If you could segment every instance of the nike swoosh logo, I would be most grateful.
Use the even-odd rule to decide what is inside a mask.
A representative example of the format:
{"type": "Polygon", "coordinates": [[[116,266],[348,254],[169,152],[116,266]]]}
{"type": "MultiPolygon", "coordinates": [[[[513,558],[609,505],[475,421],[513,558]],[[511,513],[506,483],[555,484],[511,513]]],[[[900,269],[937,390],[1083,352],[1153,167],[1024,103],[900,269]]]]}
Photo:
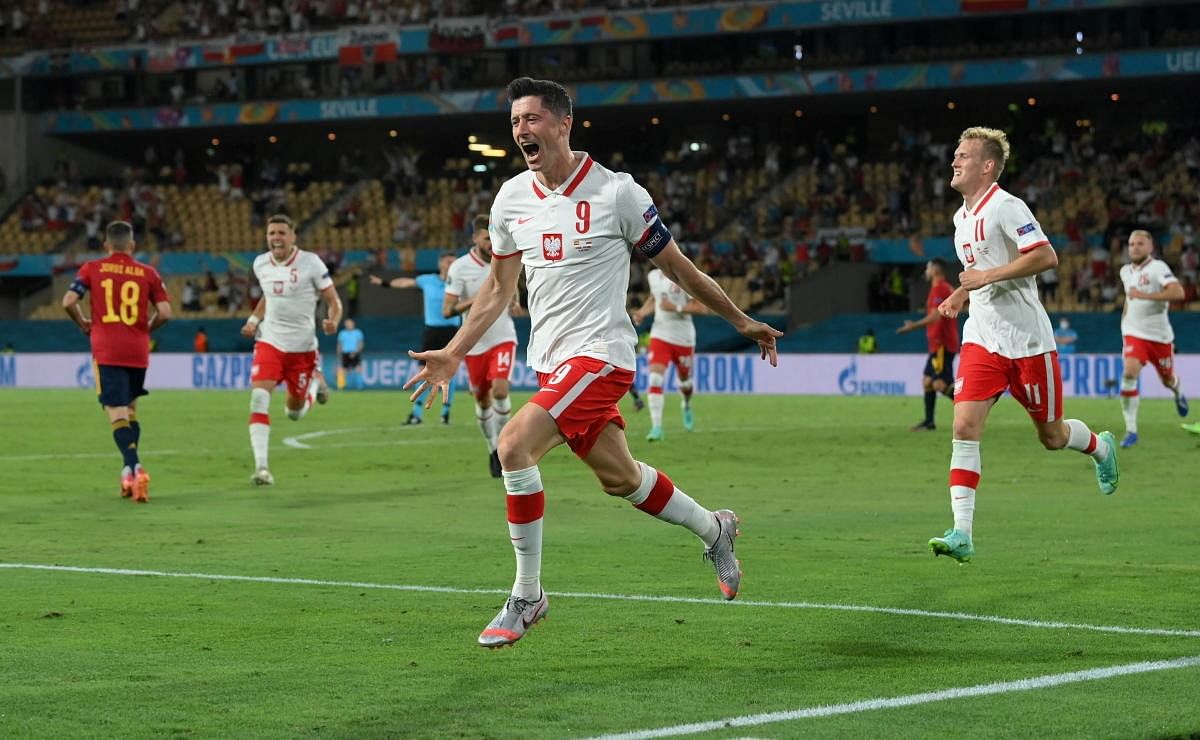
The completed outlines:
{"type": "Polygon", "coordinates": [[[515,542],[518,541],[525,539],[525,537],[510,537],[511,540],[515,542]]]}
{"type": "Polygon", "coordinates": [[[524,218],[518,218],[517,223],[519,225],[523,224],[533,219],[535,217],[526,217],[524,218]]]}
{"type": "Polygon", "coordinates": [[[543,388],[545,389],[540,389],[539,392],[559,392],[558,389],[548,388],[543,388]]]}

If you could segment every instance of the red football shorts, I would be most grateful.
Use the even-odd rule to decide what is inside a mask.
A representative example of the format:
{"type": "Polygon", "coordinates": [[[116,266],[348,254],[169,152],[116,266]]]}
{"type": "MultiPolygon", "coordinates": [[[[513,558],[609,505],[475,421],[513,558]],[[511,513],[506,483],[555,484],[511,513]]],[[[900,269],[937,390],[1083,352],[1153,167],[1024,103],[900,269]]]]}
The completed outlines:
{"type": "Polygon", "coordinates": [[[560,432],[567,440],[567,444],[578,457],[586,458],[602,431],[611,422],[624,430],[625,424],[617,405],[628,391],[635,378],[634,371],[621,369],[596,358],[576,357],[563,362],[553,373],[538,373],[540,390],[533,395],[531,402],[545,409],[554,418],[560,432]]]}
{"type": "Polygon", "coordinates": [[[509,380],[511,374],[516,346],[516,342],[505,342],[497,345],[480,354],[474,355],[468,355],[465,359],[468,375],[468,381],[473,393],[477,399],[485,398],[490,391],[494,380],[499,379],[509,380]]]}
{"type": "Polygon", "coordinates": [[[1123,336],[1123,358],[1136,359],[1143,365],[1153,365],[1163,382],[1169,382],[1173,376],[1173,345],[1168,343],[1161,343],[1131,336],[1123,336]]]}
{"type": "Polygon", "coordinates": [[[648,364],[666,366],[673,362],[676,367],[676,375],[678,380],[685,380],[689,378],[692,366],[695,347],[673,344],[651,337],[648,352],[648,364]]]}
{"type": "Polygon", "coordinates": [[[255,344],[251,372],[251,381],[272,381],[285,383],[290,396],[294,398],[303,398],[306,394],[317,363],[318,354],[316,350],[304,352],[284,352],[267,343],[260,341],[255,344]]]}
{"type": "Polygon", "coordinates": [[[1035,422],[1050,422],[1062,419],[1062,378],[1056,351],[1030,357],[1012,359],[990,352],[978,344],[963,344],[954,389],[954,402],[992,400],[1008,389],[1035,422]]]}

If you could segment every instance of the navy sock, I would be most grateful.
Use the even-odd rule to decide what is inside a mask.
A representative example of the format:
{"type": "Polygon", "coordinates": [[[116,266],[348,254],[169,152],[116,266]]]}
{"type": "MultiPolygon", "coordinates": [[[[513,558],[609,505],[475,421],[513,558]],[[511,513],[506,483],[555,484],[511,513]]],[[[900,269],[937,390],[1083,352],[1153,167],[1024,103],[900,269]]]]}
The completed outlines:
{"type": "Polygon", "coordinates": [[[118,419],[112,423],[113,435],[116,444],[124,459],[124,464],[134,471],[139,463],[137,451],[137,443],[136,434],[127,419],[118,419]]]}
{"type": "Polygon", "coordinates": [[[937,393],[931,390],[925,392],[924,396],[925,412],[925,422],[929,424],[934,424],[934,410],[937,393]]]}
{"type": "Polygon", "coordinates": [[[140,443],[140,423],[134,419],[130,419],[130,426],[133,430],[134,434],[134,439],[135,443],[140,443]]]}

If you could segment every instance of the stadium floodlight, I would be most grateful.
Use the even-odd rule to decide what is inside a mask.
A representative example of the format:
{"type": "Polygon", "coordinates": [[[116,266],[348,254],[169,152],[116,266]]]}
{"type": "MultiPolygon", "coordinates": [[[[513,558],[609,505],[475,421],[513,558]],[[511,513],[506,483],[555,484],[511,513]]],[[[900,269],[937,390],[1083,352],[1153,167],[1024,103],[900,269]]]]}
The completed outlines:
{"type": "Polygon", "coordinates": [[[495,148],[489,148],[481,152],[482,156],[496,158],[502,158],[507,156],[507,152],[505,149],[495,148]]]}
{"type": "Polygon", "coordinates": [[[467,148],[471,151],[480,152],[484,152],[488,150],[492,149],[491,145],[480,143],[470,143],[467,148]]]}
{"type": "Polygon", "coordinates": [[[466,138],[470,144],[475,144],[478,140],[476,136],[474,135],[470,135],[466,138]]]}
{"type": "Polygon", "coordinates": [[[481,163],[473,165],[472,170],[477,173],[484,173],[488,170],[487,165],[481,163]]]}

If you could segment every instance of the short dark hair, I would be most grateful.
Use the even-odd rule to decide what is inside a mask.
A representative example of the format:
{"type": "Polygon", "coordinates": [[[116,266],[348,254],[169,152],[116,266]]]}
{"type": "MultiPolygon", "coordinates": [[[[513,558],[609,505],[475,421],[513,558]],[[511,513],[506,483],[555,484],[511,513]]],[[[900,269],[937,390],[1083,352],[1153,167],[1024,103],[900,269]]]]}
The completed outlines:
{"type": "Polygon", "coordinates": [[[124,221],[113,221],[108,224],[105,231],[105,239],[111,246],[119,248],[124,248],[133,241],[134,233],[132,225],[128,222],[124,221]]]}
{"type": "Polygon", "coordinates": [[[294,231],[295,227],[293,220],[288,216],[284,214],[274,214],[267,219],[267,224],[284,224],[294,231]]]}
{"type": "Polygon", "coordinates": [[[439,255],[439,260],[449,257],[450,258],[457,259],[458,255],[453,251],[445,250],[447,251],[442,251],[439,255]]]}
{"type": "Polygon", "coordinates": [[[473,227],[474,231],[488,231],[490,226],[490,216],[487,214],[478,214],[473,219],[473,227]]]}
{"type": "Polygon", "coordinates": [[[948,274],[948,265],[946,261],[939,257],[935,257],[928,262],[944,275],[948,274]]]}
{"type": "Polygon", "coordinates": [[[521,98],[532,96],[540,97],[544,106],[560,118],[573,117],[573,102],[565,87],[556,82],[547,80],[537,80],[527,77],[519,77],[510,82],[507,88],[507,96],[510,104],[521,98]]]}

